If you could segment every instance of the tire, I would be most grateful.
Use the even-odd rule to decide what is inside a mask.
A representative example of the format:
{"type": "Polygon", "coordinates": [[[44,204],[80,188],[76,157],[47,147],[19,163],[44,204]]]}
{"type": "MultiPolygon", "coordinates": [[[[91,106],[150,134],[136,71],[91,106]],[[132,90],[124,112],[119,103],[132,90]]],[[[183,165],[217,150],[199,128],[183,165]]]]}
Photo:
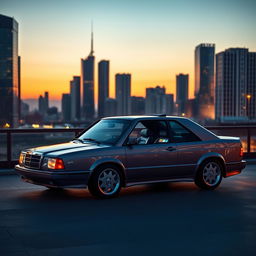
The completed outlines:
{"type": "Polygon", "coordinates": [[[108,164],[100,167],[94,171],[89,181],[88,186],[89,192],[94,196],[102,198],[112,198],[118,196],[119,193],[121,189],[121,186],[123,179],[122,173],[120,171],[115,165],[108,164]]]}
{"type": "Polygon", "coordinates": [[[206,160],[200,167],[197,173],[195,180],[195,184],[200,188],[207,190],[212,190],[218,187],[222,181],[223,167],[219,161],[210,159],[211,160],[206,160]]]}

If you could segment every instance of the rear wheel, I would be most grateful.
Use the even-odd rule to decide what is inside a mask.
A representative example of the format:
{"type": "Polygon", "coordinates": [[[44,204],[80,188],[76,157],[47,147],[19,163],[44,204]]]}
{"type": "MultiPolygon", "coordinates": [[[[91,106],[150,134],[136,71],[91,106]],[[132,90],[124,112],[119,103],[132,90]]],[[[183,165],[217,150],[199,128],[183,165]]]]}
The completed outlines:
{"type": "Polygon", "coordinates": [[[121,173],[117,167],[113,165],[105,165],[101,167],[100,167],[93,173],[91,178],[90,179],[88,184],[88,188],[91,194],[98,197],[105,198],[109,198],[114,197],[118,195],[121,189],[122,176],[121,173]]]}
{"type": "Polygon", "coordinates": [[[207,160],[201,165],[196,177],[195,182],[195,184],[199,187],[203,189],[212,190],[216,188],[220,185],[222,178],[223,167],[222,166],[217,160],[207,160]]]}

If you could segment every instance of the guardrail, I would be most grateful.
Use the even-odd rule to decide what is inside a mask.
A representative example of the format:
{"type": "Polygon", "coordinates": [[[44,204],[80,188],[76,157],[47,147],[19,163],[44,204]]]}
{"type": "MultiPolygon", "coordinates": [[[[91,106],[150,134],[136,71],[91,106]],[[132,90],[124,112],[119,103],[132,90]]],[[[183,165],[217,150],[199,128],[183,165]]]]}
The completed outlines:
{"type": "MultiPolygon", "coordinates": [[[[15,136],[23,134],[25,136],[32,135],[26,138],[19,138],[20,143],[27,140],[33,140],[33,133],[35,138],[37,134],[52,135],[54,136],[49,136],[53,139],[48,141],[50,145],[51,144],[67,141],[74,137],[84,130],[84,128],[46,128],[42,129],[39,128],[35,129],[0,129],[0,164],[0,168],[11,168],[17,161],[18,156],[16,151],[18,151],[17,149],[13,150],[13,141],[15,136]],[[64,134],[63,138],[56,141],[56,135],[55,136],[52,134],[57,134],[57,135],[64,134]],[[1,159],[1,152],[6,148],[6,153],[7,154],[2,153],[2,154],[5,159],[1,159]],[[69,134],[73,134],[69,137],[65,137],[65,134],[69,134]],[[3,146],[6,143],[6,147],[3,146]],[[2,136],[2,142],[1,140],[2,136]]],[[[207,126],[206,128],[212,131],[218,135],[236,136],[241,138],[245,151],[244,158],[256,158],[256,125],[254,126],[207,126]]],[[[41,141],[39,137],[39,140],[43,146],[45,143],[45,135],[41,141]]],[[[39,146],[38,142],[34,141],[34,146],[39,146]]]]}

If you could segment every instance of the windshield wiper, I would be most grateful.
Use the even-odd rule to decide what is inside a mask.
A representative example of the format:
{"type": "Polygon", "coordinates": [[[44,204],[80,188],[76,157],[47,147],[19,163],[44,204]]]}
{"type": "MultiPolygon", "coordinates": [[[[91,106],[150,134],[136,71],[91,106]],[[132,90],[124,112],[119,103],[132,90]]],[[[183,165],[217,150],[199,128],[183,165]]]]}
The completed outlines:
{"type": "Polygon", "coordinates": [[[82,139],[76,138],[72,141],[78,141],[82,143],[84,142],[82,139]]]}
{"type": "Polygon", "coordinates": [[[95,143],[100,144],[100,142],[94,139],[90,138],[83,138],[82,141],[86,141],[95,142],[95,143]]]}

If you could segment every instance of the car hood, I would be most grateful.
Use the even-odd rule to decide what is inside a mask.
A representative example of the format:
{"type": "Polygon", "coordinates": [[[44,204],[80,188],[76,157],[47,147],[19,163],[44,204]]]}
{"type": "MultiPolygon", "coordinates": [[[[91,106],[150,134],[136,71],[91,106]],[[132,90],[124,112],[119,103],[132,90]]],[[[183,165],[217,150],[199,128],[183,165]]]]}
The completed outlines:
{"type": "Polygon", "coordinates": [[[64,153],[69,153],[82,150],[88,150],[106,147],[109,147],[106,145],[100,144],[100,145],[93,143],[84,143],[76,142],[70,141],[72,142],[58,144],[47,146],[43,146],[31,149],[29,150],[31,151],[45,154],[52,153],[60,153],[61,150],[64,153]]]}

